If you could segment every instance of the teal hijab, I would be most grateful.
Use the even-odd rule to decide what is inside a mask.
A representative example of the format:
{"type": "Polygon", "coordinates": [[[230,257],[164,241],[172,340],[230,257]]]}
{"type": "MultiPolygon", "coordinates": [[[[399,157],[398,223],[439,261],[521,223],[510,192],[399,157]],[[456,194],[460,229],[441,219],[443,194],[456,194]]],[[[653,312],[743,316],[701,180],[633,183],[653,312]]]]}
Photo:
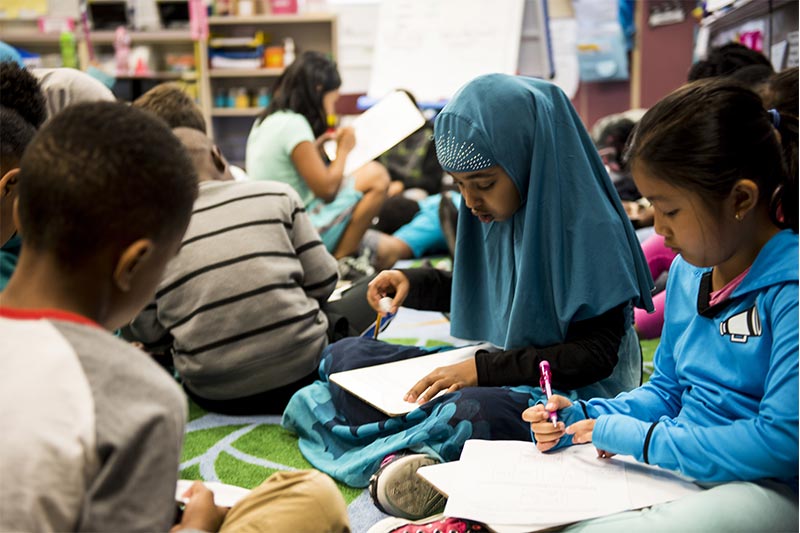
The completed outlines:
{"type": "Polygon", "coordinates": [[[647,310],[653,309],[650,293],[653,283],[637,238],[591,140],[566,95],[555,84],[531,78],[494,74],[479,77],[463,86],[436,118],[434,135],[439,162],[447,172],[468,172],[499,165],[511,177],[519,193],[522,205],[508,221],[481,223],[462,200],[459,210],[451,305],[452,335],[466,339],[485,340],[507,349],[529,346],[543,347],[563,342],[570,323],[595,317],[627,301],[647,310]]]}

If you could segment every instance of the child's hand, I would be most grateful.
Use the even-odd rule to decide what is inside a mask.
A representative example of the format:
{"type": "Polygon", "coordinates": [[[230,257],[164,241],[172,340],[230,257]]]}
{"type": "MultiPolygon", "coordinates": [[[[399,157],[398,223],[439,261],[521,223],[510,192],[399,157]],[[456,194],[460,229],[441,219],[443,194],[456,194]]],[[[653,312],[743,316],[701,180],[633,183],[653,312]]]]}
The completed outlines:
{"type": "Polygon", "coordinates": [[[637,222],[643,226],[652,225],[654,216],[654,208],[648,202],[632,201],[624,201],[623,206],[629,218],[632,222],[637,222]]]}
{"type": "Polygon", "coordinates": [[[394,294],[390,313],[395,314],[409,293],[410,283],[407,277],[401,272],[397,270],[385,270],[378,275],[368,284],[367,297],[368,302],[375,311],[384,314],[380,306],[380,299],[388,295],[394,294]]]}
{"type": "Polygon", "coordinates": [[[336,131],[337,149],[337,157],[342,154],[347,154],[354,148],[356,139],[354,130],[350,127],[343,127],[336,131]]]}
{"type": "Polygon", "coordinates": [[[548,451],[554,447],[565,434],[565,424],[559,420],[554,428],[550,416],[550,411],[557,411],[572,406],[571,400],[559,395],[553,395],[548,401],[546,405],[538,404],[526,409],[522,414],[523,420],[529,422],[536,441],[537,448],[542,452],[548,451]]]}
{"type": "Polygon", "coordinates": [[[322,149],[323,144],[328,141],[336,139],[336,134],[331,131],[327,131],[316,138],[314,143],[317,149],[322,149]]]}
{"type": "MultiPolygon", "coordinates": [[[[595,419],[587,419],[575,423],[566,428],[566,433],[573,436],[573,443],[580,444],[591,442],[593,430],[595,423],[595,419]]],[[[614,456],[616,454],[598,449],[597,450],[598,457],[603,458],[609,458],[614,456]]]]}
{"type": "Polygon", "coordinates": [[[404,397],[404,401],[411,402],[424,403],[435,397],[440,391],[445,390],[449,393],[465,387],[476,386],[478,379],[476,363],[474,358],[459,363],[438,368],[427,375],[414,385],[404,397]]]}
{"type": "Polygon", "coordinates": [[[202,482],[196,480],[182,496],[188,498],[181,522],[172,528],[170,531],[175,532],[185,529],[191,529],[204,531],[213,533],[219,531],[220,528],[229,508],[216,506],[214,503],[213,494],[202,482]]]}

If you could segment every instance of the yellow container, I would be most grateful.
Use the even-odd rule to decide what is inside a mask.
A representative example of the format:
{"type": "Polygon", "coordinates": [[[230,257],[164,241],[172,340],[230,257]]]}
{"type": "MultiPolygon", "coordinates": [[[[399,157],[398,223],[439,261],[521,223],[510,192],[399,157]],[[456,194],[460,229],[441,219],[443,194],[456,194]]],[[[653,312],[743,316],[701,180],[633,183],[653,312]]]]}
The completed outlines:
{"type": "Polygon", "coordinates": [[[267,68],[283,68],[283,60],[284,52],[283,47],[279,46],[270,46],[265,49],[264,58],[264,66],[267,68]]]}

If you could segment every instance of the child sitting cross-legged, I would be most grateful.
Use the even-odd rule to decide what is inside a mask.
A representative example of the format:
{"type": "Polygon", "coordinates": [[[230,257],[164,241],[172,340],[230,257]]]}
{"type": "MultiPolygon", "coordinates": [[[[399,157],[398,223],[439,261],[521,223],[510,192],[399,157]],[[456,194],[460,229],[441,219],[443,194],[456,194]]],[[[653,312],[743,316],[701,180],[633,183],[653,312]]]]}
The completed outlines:
{"type": "MultiPolygon", "coordinates": [[[[167,264],[179,250],[197,192],[197,177],[182,145],[164,124],[144,112],[115,102],[72,105],[52,119],[37,133],[22,157],[15,218],[25,241],[18,266],[0,298],[0,337],[3,346],[0,361],[0,469],[6,482],[0,502],[0,531],[168,531],[176,519],[175,491],[187,406],[179,387],[146,354],[108,333],[126,323],[150,300],[167,264]]],[[[347,531],[344,502],[331,480],[314,471],[277,473],[230,510],[215,506],[210,491],[199,483],[191,486],[182,519],[173,530],[231,531],[254,530],[295,531],[307,526],[312,531],[347,531]],[[323,508],[325,513],[296,513],[297,508],[323,508]]]]}
{"type": "Polygon", "coordinates": [[[547,451],[565,445],[592,442],[601,458],[622,454],[681,473],[702,483],[708,490],[645,510],[628,512],[574,524],[565,531],[798,531],[798,211],[797,166],[798,116],[764,109],[758,95],[739,84],[722,79],[696,82],[679,89],[654,106],[643,118],[628,150],[636,186],[655,206],[655,230],[664,237],[666,245],[679,253],[671,268],[666,293],[664,329],[654,362],[655,371],[647,384],[614,398],[572,402],[560,395],[524,411],[540,450],[547,451]],[[559,422],[554,428],[545,409],[558,410],[559,422]]]}
{"type": "Polygon", "coordinates": [[[151,351],[168,350],[189,396],[204,409],[231,414],[281,414],[292,393],[315,380],[322,350],[328,345],[330,321],[322,307],[338,282],[337,263],[324,247],[305,210],[298,194],[287,184],[268,181],[228,182],[225,163],[209,138],[197,129],[177,127],[174,131],[189,152],[200,181],[198,198],[178,256],[167,266],[153,303],[145,308],[130,325],[133,337],[151,351]]]}

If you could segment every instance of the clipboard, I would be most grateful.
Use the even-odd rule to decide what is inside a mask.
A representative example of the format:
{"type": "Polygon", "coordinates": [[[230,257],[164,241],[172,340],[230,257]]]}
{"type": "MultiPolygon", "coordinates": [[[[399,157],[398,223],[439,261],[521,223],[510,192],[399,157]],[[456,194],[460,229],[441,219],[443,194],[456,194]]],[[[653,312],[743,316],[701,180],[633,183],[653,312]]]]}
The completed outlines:
{"type": "MultiPolygon", "coordinates": [[[[356,142],[352,151],[348,154],[344,168],[344,175],[349,175],[396,145],[425,125],[426,119],[414,102],[402,91],[395,91],[388,94],[362,114],[357,116],[350,125],[354,129],[356,142]]],[[[324,147],[330,160],[335,159],[335,148],[324,147]]]]}
{"type": "MultiPolygon", "coordinates": [[[[456,349],[433,353],[429,355],[331,374],[328,379],[390,417],[400,416],[408,413],[419,407],[418,403],[404,401],[403,397],[414,384],[436,368],[462,362],[472,358],[479,349],[495,351],[496,348],[488,342],[456,349]]],[[[442,390],[439,395],[447,392],[442,390]]]]}

